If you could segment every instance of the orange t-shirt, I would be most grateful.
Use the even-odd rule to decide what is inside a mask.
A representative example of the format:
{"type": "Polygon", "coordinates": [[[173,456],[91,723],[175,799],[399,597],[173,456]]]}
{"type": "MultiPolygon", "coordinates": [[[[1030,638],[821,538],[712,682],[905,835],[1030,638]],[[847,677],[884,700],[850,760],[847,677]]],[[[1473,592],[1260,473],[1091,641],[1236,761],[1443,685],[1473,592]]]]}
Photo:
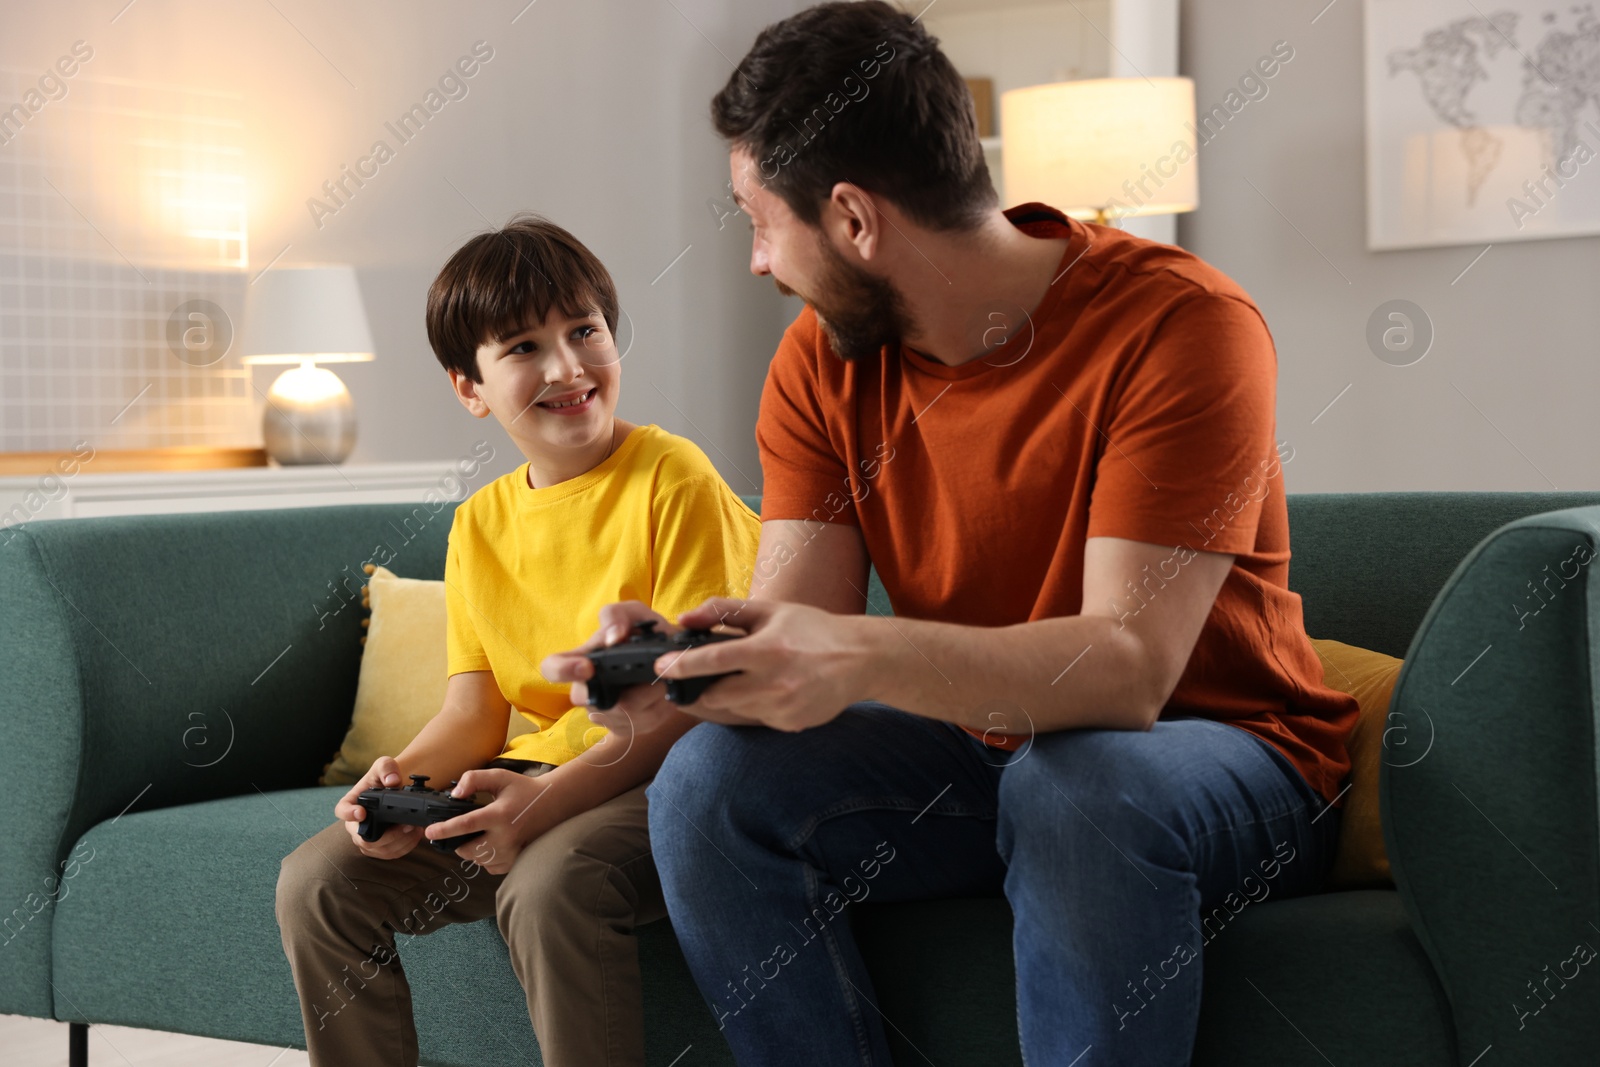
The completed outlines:
{"type": "Polygon", "coordinates": [[[990,355],[950,367],[904,346],[852,365],[835,356],[809,305],[788,328],[767,373],[755,432],[764,474],[762,520],[814,519],[858,525],[896,615],[978,626],[1000,626],[1081,613],[1085,540],[1106,535],[1175,547],[1175,555],[1122,600],[1117,614],[1138,610],[1200,550],[1234,554],[1232,566],[1162,716],[1195,715],[1231,723],[1276,745],[1321,795],[1333,801],[1350,767],[1345,743],[1358,715],[1355,698],[1324,686],[1321,663],[1305,631],[1300,596],[1288,589],[1289,532],[1275,424],[1276,353],[1266,323],[1242,287],[1186,250],[1070,219],[1044,204],[1028,203],[1004,212],[1013,224],[1032,236],[1069,240],[1056,277],[1027,325],[990,355]]]}

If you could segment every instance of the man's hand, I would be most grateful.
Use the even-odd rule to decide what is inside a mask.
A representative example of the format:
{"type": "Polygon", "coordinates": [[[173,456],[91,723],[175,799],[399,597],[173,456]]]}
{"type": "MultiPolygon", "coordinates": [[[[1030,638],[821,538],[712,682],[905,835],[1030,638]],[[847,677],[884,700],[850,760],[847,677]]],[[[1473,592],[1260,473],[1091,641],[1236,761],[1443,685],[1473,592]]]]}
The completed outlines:
{"type": "Polygon", "coordinates": [[[848,705],[870,697],[870,665],[855,634],[864,617],[839,615],[801,604],[719,597],[710,599],[679,617],[686,627],[708,627],[719,622],[745,630],[748,637],[663,655],[655,665],[663,678],[682,678],[736,671],[742,674],[718,680],[683,711],[711,722],[760,724],[786,731],[796,731],[831,721],[848,705]]]}
{"type": "MultiPolygon", "coordinates": [[[[587,658],[587,652],[624,642],[637,622],[655,620],[657,633],[670,637],[685,627],[675,625],[640,601],[623,601],[601,608],[599,629],[577,649],[548,656],[540,663],[540,673],[551,682],[571,682],[570,699],[576,707],[589,702],[586,681],[593,676],[593,665],[587,658]]],[[[617,742],[651,732],[674,718],[678,709],[665,699],[665,686],[659,681],[648,686],[635,686],[622,693],[612,709],[590,711],[590,720],[606,727],[617,742]]]]}
{"type": "Polygon", "coordinates": [[[537,803],[546,789],[546,782],[509,770],[496,768],[469,770],[463,774],[451,794],[459,798],[470,797],[479,792],[491,793],[492,801],[474,811],[423,828],[429,841],[483,831],[483,836],[464,843],[456,850],[456,854],[477,864],[492,874],[501,875],[508,871],[523,848],[548,828],[537,803]]]}
{"type": "Polygon", "coordinates": [[[422,839],[419,827],[408,825],[391,825],[377,841],[369,842],[359,837],[358,824],[368,816],[358,802],[359,795],[367,789],[399,786],[402,782],[400,767],[393,758],[385,756],[377,759],[366,774],[335,804],[335,817],[344,822],[354,844],[364,854],[375,858],[396,859],[409,853],[422,839]]]}

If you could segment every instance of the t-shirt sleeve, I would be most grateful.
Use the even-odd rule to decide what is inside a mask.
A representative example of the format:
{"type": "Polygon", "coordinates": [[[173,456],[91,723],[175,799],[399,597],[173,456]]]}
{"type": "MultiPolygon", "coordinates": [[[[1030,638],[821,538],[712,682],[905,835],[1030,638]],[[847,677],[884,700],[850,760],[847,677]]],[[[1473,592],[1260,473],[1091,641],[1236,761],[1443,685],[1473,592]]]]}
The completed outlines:
{"type": "Polygon", "coordinates": [[[715,596],[743,597],[748,593],[760,537],[760,519],[735,495],[718,474],[714,473],[689,475],[658,490],[652,509],[652,609],[675,623],[679,614],[715,596]]]}
{"type": "Polygon", "coordinates": [[[448,541],[445,569],[445,583],[447,622],[447,675],[470,671],[491,670],[490,662],[476,631],[475,623],[478,613],[471,606],[464,590],[459,547],[462,538],[460,523],[454,521],[448,541]]]}
{"type": "Polygon", "coordinates": [[[849,490],[848,466],[830,439],[815,373],[818,326],[808,310],[786,332],[768,369],[759,408],[755,435],[763,474],[761,519],[811,519],[860,525],[849,490]]]}
{"type": "Polygon", "coordinates": [[[1204,294],[1179,305],[1160,323],[1099,426],[1103,446],[1091,495],[1087,537],[1109,536],[1220,553],[1244,554],[1253,550],[1264,498],[1283,489],[1274,436],[1275,421],[1276,357],[1271,335],[1255,307],[1234,297],[1204,294]]]}

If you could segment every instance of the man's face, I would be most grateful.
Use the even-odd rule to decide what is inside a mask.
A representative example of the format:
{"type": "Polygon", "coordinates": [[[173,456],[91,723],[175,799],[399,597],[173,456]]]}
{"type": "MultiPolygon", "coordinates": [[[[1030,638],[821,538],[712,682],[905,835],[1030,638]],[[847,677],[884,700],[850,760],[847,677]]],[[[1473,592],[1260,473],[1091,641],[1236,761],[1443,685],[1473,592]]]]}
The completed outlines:
{"type": "Polygon", "coordinates": [[[892,284],[845,258],[827,239],[823,231],[800,221],[778,195],[765,187],[756,163],[747,150],[738,147],[729,154],[735,199],[749,218],[753,234],[751,272],[757,275],[771,275],[778,290],[786,296],[797,295],[813,308],[832,347],[842,359],[849,361],[876,356],[885,345],[895,345],[911,331],[904,302],[892,284]]]}
{"type": "Polygon", "coordinates": [[[613,337],[599,311],[575,318],[553,307],[544,322],[497,341],[487,341],[479,345],[476,357],[481,384],[452,371],[450,377],[463,404],[478,418],[492,413],[525,454],[555,455],[570,449],[580,449],[611,433],[620,387],[620,360],[613,337]]]}

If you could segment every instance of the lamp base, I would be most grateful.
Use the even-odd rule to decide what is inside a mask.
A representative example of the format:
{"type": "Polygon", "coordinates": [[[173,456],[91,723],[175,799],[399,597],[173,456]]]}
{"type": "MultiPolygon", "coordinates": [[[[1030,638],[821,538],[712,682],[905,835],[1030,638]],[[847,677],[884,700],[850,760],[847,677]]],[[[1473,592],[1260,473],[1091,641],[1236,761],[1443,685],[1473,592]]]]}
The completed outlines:
{"type": "Polygon", "coordinates": [[[353,449],[356,433],[353,403],[345,384],[332,372],[308,362],[286,371],[275,380],[268,394],[263,417],[263,436],[265,449],[270,458],[281,465],[336,464],[344,461],[353,449]]]}

